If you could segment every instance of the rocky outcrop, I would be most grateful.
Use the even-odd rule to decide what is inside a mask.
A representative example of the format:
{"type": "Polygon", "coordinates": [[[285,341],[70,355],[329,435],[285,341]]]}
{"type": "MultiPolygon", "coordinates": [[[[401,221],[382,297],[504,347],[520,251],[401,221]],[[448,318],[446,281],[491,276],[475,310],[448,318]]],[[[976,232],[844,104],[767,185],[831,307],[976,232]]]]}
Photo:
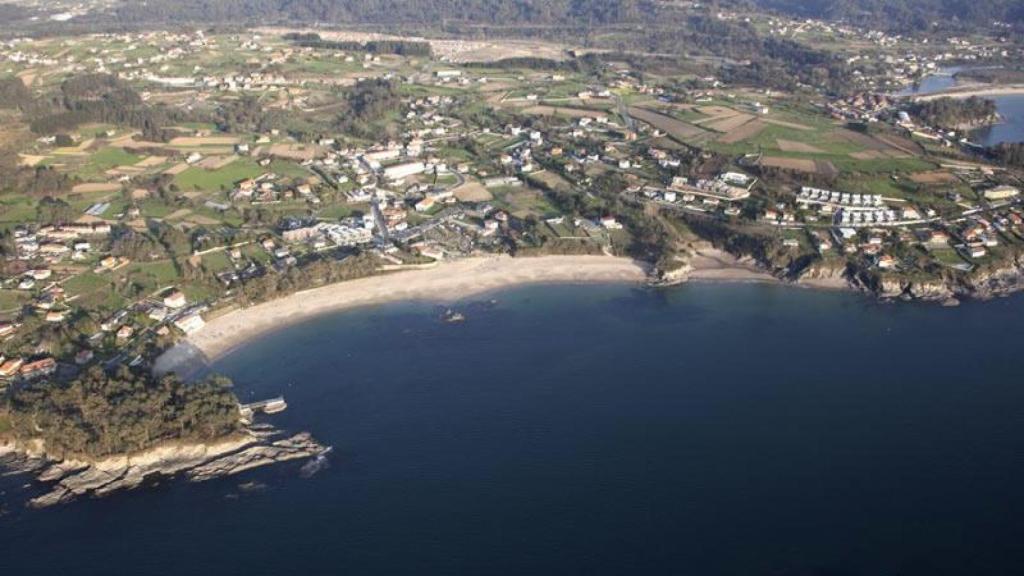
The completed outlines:
{"type": "Polygon", "coordinates": [[[845,265],[814,264],[803,269],[795,279],[798,284],[814,288],[843,289],[848,289],[852,287],[850,280],[848,271],[845,265]]]}
{"type": "Polygon", "coordinates": [[[186,473],[188,478],[193,481],[204,481],[220,477],[233,475],[252,469],[276,463],[317,456],[323,453],[325,448],[318,444],[309,434],[301,433],[288,438],[265,445],[252,446],[226,457],[212,460],[202,465],[192,468],[186,473]]]}
{"type": "Polygon", "coordinates": [[[912,298],[917,300],[937,302],[946,302],[955,298],[955,293],[952,287],[947,282],[940,280],[932,281],[913,281],[908,284],[906,290],[906,294],[912,298]]]}
{"type": "Polygon", "coordinates": [[[958,291],[964,295],[980,299],[986,299],[1006,295],[1024,290],[1024,261],[1017,259],[992,269],[977,270],[962,281],[958,291]]]}
{"type": "Polygon", "coordinates": [[[35,472],[39,481],[50,485],[48,492],[31,500],[28,504],[33,507],[44,507],[67,502],[83,496],[103,496],[114,492],[136,488],[152,477],[171,477],[183,474],[192,481],[202,481],[235,474],[255,468],[285,461],[315,457],[325,452],[326,448],[317,443],[309,434],[303,433],[281,440],[272,440],[280,434],[269,427],[253,427],[243,433],[215,443],[168,443],[140,453],[115,456],[93,461],[64,460],[42,464],[35,472]]]}

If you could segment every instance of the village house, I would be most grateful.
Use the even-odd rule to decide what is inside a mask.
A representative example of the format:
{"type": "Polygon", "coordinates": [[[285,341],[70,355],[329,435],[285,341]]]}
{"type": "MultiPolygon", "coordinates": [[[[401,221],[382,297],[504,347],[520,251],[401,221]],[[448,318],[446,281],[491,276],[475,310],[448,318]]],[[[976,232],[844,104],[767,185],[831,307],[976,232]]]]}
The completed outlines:
{"type": "Polygon", "coordinates": [[[12,358],[0,364],[0,378],[12,378],[17,375],[24,363],[24,360],[20,358],[12,358]]]}
{"type": "Polygon", "coordinates": [[[199,313],[192,313],[178,319],[174,322],[175,326],[187,335],[195,333],[205,326],[205,322],[201,317],[199,313]]]}
{"type": "Polygon", "coordinates": [[[187,299],[184,293],[178,290],[174,290],[163,298],[163,303],[167,308],[176,309],[182,308],[187,305],[187,299]]]}
{"type": "Polygon", "coordinates": [[[48,357],[22,365],[19,371],[20,376],[24,379],[29,380],[43,377],[51,375],[56,372],[57,364],[53,358],[48,357]]]}

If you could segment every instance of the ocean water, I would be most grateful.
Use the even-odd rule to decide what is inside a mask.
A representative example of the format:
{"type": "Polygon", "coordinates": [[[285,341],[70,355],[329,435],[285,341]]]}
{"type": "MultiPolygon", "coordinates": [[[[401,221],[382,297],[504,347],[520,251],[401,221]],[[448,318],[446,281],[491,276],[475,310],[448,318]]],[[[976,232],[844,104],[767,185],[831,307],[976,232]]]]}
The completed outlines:
{"type": "Polygon", "coordinates": [[[1004,119],[998,124],[978,129],[972,133],[971,140],[986,146],[993,146],[1000,143],[1013,143],[1024,142],[1024,95],[1016,95],[994,96],[990,98],[996,102],[998,112],[1004,119]]]}
{"type": "Polygon", "coordinates": [[[133,492],[40,511],[21,509],[25,478],[0,478],[7,515],[0,517],[0,566],[5,574],[399,575],[403,574],[774,575],[1008,575],[1024,573],[1024,384],[1020,349],[1024,338],[1024,297],[949,308],[911,304],[880,304],[852,294],[809,291],[779,286],[705,284],[654,292],[621,286],[532,286],[494,293],[494,305],[465,303],[465,323],[444,324],[431,303],[404,303],[327,316],[265,336],[217,362],[214,368],[233,377],[244,399],[285,394],[290,409],[267,419],[288,431],[307,430],[334,448],[329,466],[307,479],[291,463],[199,485],[174,480],[133,492]]]}
{"type": "MultiPolygon", "coordinates": [[[[971,141],[984,146],[992,146],[1002,143],[1011,143],[1024,142],[1024,94],[1012,94],[1014,95],[984,96],[995,102],[1002,121],[998,124],[977,129],[971,133],[971,141]]],[[[965,68],[962,67],[953,67],[943,70],[937,74],[924,77],[917,86],[911,86],[898,93],[899,95],[922,94],[929,94],[955,87],[957,83],[953,75],[965,68]]]]}

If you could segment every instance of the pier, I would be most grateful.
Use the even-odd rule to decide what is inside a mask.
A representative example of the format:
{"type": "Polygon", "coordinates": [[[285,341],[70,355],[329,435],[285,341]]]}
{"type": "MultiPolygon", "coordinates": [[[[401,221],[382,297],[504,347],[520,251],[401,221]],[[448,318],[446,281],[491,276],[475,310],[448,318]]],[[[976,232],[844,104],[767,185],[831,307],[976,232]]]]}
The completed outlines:
{"type": "Polygon", "coordinates": [[[249,403],[239,405],[239,410],[243,418],[247,420],[251,420],[254,414],[260,412],[266,414],[273,414],[281,412],[287,408],[287,404],[283,396],[279,396],[271,399],[249,403]]]}

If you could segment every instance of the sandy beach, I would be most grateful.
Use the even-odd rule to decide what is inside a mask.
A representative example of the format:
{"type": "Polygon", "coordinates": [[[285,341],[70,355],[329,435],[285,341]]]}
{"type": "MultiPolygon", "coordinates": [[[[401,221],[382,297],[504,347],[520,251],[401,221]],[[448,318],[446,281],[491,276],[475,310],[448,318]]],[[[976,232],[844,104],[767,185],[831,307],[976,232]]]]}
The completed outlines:
{"type": "MultiPolygon", "coordinates": [[[[625,258],[598,256],[555,256],[529,257],[487,256],[463,259],[412,269],[394,271],[371,277],[319,287],[247,308],[234,310],[208,318],[206,326],[163,354],[156,362],[153,370],[159,374],[173,371],[188,374],[257,336],[326,313],[359,307],[405,300],[422,300],[449,302],[497,289],[516,285],[535,284],[640,283],[649,279],[647,265],[625,258]]],[[[681,281],[738,282],[779,282],[752,262],[741,261],[722,251],[706,247],[693,257],[681,281]]]]}
{"type": "Polygon", "coordinates": [[[685,278],[690,281],[735,282],[778,282],[779,280],[752,262],[738,260],[733,256],[723,251],[711,248],[703,248],[694,255],[690,261],[691,270],[685,278]]]}
{"type": "Polygon", "coordinates": [[[452,301],[507,286],[544,283],[600,283],[609,282],[642,283],[647,277],[646,268],[631,259],[597,256],[553,256],[520,258],[493,256],[471,258],[438,264],[431,267],[400,271],[322,287],[301,292],[248,308],[235,310],[209,320],[206,326],[160,358],[155,368],[156,372],[165,372],[196,360],[211,361],[258,335],[325,313],[363,306],[405,300],[452,301]]]}

